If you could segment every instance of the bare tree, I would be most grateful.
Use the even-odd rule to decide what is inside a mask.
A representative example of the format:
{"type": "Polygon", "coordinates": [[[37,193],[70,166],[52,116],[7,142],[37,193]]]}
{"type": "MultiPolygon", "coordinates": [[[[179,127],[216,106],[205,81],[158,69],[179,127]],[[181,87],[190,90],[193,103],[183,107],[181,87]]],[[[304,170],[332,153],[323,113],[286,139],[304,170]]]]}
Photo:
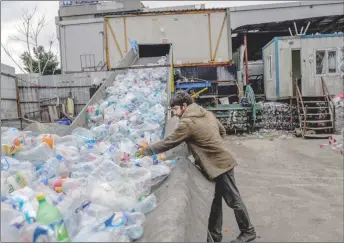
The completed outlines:
{"type": "MultiPolygon", "coordinates": [[[[43,74],[50,60],[50,59],[46,60],[46,61],[42,67],[40,62],[38,62],[38,67],[34,68],[33,62],[32,49],[37,48],[44,45],[39,44],[39,37],[41,32],[52,20],[48,22],[46,20],[46,14],[44,14],[40,17],[39,17],[37,21],[34,21],[34,17],[36,13],[37,9],[37,4],[30,13],[28,9],[24,9],[21,18],[21,24],[16,27],[17,31],[18,31],[18,35],[14,36],[9,36],[10,40],[15,41],[22,42],[26,44],[26,50],[28,54],[29,58],[28,69],[29,73],[36,73],[43,74]]],[[[20,65],[16,62],[12,51],[1,42],[1,45],[5,52],[24,73],[26,73],[20,65]]],[[[50,52],[53,44],[56,40],[56,36],[52,36],[48,38],[49,46],[49,50],[50,52]]]]}

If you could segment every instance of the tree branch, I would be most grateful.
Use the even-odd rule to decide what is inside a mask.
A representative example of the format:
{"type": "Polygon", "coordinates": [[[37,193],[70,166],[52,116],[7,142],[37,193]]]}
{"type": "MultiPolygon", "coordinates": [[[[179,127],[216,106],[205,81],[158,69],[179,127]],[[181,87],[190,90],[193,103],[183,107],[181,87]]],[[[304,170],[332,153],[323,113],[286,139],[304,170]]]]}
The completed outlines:
{"type": "MultiPolygon", "coordinates": [[[[53,35],[50,39],[50,44],[48,53],[51,51],[52,45],[56,40],[56,39],[53,35]]],[[[52,58],[48,58],[43,68],[42,73],[43,74],[46,68],[48,63],[51,59],[52,58]]]]}
{"type": "Polygon", "coordinates": [[[23,69],[15,60],[12,56],[7,48],[1,43],[1,46],[5,52],[10,58],[17,66],[20,70],[26,74],[27,72],[23,70],[23,69]]]}

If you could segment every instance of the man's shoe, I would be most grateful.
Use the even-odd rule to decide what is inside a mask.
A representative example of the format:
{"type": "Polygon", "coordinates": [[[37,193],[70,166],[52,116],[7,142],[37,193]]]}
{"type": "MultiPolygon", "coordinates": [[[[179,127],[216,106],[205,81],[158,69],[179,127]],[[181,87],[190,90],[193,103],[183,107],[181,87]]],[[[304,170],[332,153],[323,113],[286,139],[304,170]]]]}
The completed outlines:
{"type": "Polygon", "coordinates": [[[237,243],[250,242],[256,239],[256,232],[255,231],[251,232],[244,232],[240,233],[236,240],[231,241],[231,243],[237,243]]]}

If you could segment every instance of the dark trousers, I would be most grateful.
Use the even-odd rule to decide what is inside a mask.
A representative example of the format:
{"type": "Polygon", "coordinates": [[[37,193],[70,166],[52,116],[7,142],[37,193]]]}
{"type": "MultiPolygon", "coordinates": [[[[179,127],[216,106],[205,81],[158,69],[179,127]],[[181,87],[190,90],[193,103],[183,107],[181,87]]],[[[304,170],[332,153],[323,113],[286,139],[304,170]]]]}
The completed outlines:
{"type": "Polygon", "coordinates": [[[233,169],[219,176],[215,180],[216,184],[215,189],[215,196],[212,204],[211,211],[209,219],[208,226],[207,242],[222,242],[222,228],[223,222],[222,201],[222,197],[228,206],[234,210],[235,217],[240,230],[243,233],[248,232],[253,232],[254,229],[250,221],[248,213],[245,205],[236,186],[233,169]]]}

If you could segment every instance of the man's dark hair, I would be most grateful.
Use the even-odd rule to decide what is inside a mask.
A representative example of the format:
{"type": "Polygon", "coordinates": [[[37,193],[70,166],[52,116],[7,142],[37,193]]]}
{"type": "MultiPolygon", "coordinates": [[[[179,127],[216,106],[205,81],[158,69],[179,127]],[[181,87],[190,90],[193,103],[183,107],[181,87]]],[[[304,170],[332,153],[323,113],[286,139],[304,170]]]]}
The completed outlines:
{"type": "Polygon", "coordinates": [[[188,104],[186,105],[188,106],[192,104],[193,102],[192,98],[187,92],[183,91],[177,91],[173,97],[171,98],[170,103],[170,107],[179,106],[183,106],[184,103],[188,104]]]}

